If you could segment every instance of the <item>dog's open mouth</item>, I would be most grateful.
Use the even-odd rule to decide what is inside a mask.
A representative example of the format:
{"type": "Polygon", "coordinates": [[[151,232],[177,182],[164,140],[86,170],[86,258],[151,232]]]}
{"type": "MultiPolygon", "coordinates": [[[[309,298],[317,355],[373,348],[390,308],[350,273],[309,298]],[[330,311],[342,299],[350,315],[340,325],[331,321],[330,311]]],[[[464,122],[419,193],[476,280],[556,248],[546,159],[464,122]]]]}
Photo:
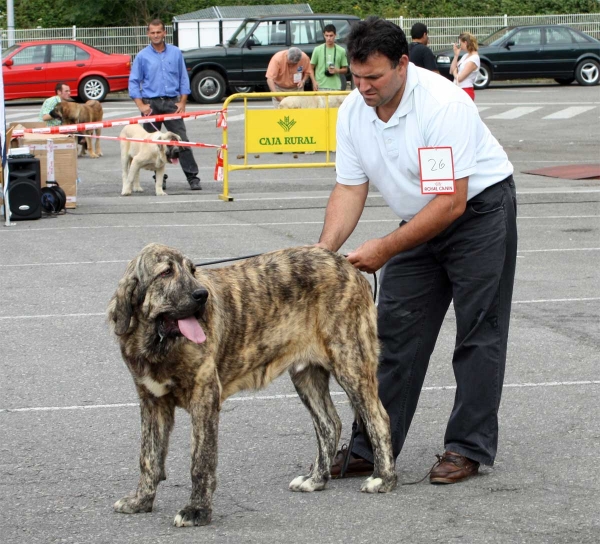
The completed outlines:
{"type": "Polygon", "coordinates": [[[183,336],[194,343],[200,344],[206,341],[206,336],[198,321],[198,317],[194,316],[190,316],[182,319],[176,319],[163,315],[158,324],[158,333],[161,338],[161,342],[165,337],[183,336]]]}
{"type": "Polygon", "coordinates": [[[176,157],[168,159],[168,162],[175,165],[179,164],[179,158],[174,158],[176,157]]]}

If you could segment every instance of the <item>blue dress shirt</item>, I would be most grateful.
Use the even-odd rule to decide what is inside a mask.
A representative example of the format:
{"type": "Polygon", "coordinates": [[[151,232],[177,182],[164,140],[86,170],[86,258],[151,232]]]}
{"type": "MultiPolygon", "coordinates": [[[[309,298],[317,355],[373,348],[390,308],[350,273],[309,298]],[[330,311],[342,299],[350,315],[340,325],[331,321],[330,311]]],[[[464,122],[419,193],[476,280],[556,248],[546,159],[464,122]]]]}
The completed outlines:
{"type": "Polygon", "coordinates": [[[129,94],[132,99],[139,98],[152,98],[162,96],[172,97],[190,94],[190,86],[186,68],[181,51],[173,45],[165,44],[164,52],[157,52],[150,44],[135,57],[129,79],[129,94]]]}

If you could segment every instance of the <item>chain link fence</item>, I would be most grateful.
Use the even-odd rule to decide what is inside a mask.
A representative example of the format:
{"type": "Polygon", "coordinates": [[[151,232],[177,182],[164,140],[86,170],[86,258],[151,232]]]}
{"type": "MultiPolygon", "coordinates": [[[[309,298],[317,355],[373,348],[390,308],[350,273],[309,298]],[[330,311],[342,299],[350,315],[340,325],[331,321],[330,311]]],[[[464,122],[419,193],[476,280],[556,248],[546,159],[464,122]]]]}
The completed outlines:
{"type": "MultiPolygon", "coordinates": [[[[410,35],[410,29],[415,22],[424,22],[428,28],[431,48],[435,50],[450,47],[460,33],[467,30],[480,39],[503,27],[538,24],[560,24],[567,25],[582,31],[600,40],[600,13],[586,14],[523,16],[468,17],[446,18],[390,18],[410,35]]],[[[133,57],[149,43],[146,34],[146,26],[125,27],[82,28],[74,26],[65,28],[11,30],[13,43],[49,39],[69,39],[78,40],[109,53],[122,53],[129,54],[133,57]]],[[[10,40],[9,31],[4,29],[1,33],[2,50],[7,48],[10,40]]],[[[173,43],[173,25],[167,25],[167,42],[173,43]]]]}

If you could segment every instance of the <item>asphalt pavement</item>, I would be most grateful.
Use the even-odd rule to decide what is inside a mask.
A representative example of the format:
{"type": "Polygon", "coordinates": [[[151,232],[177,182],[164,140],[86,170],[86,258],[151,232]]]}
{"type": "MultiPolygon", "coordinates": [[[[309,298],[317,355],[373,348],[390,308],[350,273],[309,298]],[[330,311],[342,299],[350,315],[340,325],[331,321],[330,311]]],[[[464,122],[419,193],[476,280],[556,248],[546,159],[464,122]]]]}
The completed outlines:
{"type": "MultiPolygon", "coordinates": [[[[288,482],[308,469],[317,449],[311,421],[286,375],[260,392],[246,391],[226,401],[221,414],[218,480],[211,526],[179,529],[171,525],[176,512],[186,504],[190,493],[190,418],[179,410],[167,461],[168,479],[160,485],[153,513],[133,515],[114,514],[112,503],[135,489],[138,477],[139,413],[134,385],[106,325],[105,309],[129,260],[149,241],[178,247],[197,263],[313,243],[319,236],[328,195],[335,182],[333,169],[280,169],[232,173],[230,187],[234,202],[218,200],[223,185],[212,180],[216,156],[215,149],[195,150],[204,190],[191,192],[178,166],[168,166],[167,197],[153,195],[151,173],[142,173],[143,195],[120,197],[121,175],[118,142],[104,141],[102,159],[79,159],[78,207],[65,215],[0,227],[0,350],[0,540],[5,544],[64,543],[100,544],[217,542],[246,543],[460,542],[465,543],[597,543],[600,539],[600,476],[595,470],[600,441],[600,290],[600,181],[549,178],[522,173],[543,166],[600,163],[600,87],[551,85],[503,85],[476,93],[481,115],[514,163],[519,205],[519,249],[505,386],[500,414],[501,434],[495,467],[483,467],[480,476],[453,486],[401,485],[391,494],[372,496],[359,493],[361,479],[333,480],[323,492],[304,494],[288,492],[288,482]]],[[[454,315],[450,309],[433,356],[419,408],[397,467],[400,483],[414,482],[424,476],[443,449],[443,434],[455,395],[451,361],[455,329],[454,315]]],[[[394,229],[398,221],[373,189],[360,224],[342,252],[394,229]]],[[[213,116],[187,122],[190,140],[214,144],[222,141],[213,116]]],[[[230,111],[231,156],[243,153],[243,109],[234,103],[230,111]]],[[[35,119],[42,101],[22,101],[5,106],[9,121],[35,119]]],[[[136,115],[131,101],[111,97],[104,103],[105,119],[136,115]]],[[[348,440],[352,415],[345,396],[335,384],[333,398],[344,422],[343,441],[348,440]]],[[[284,154],[249,158],[256,162],[318,161],[324,157],[284,154]]],[[[250,101],[250,107],[271,107],[267,101],[250,101]]],[[[102,132],[116,137],[118,127],[102,132]]],[[[213,109],[190,104],[188,110],[213,109]]]]}

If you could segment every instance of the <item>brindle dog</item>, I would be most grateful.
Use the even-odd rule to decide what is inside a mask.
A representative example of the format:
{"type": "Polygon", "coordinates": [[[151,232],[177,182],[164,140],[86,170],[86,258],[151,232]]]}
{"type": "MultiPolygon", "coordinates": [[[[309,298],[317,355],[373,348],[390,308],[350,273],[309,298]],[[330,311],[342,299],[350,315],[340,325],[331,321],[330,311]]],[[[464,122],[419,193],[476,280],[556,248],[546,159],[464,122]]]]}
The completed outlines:
{"type": "Polygon", "coordinates": [[[374,473],[362,484],[361,491],[369,493],[387,492],[395,488],[397,482],[392,451],[388,416],[378,397],[377,384],[378,344],[375,307],[368,281],[342,256],[317,247],[292,248],[265,254],[223,268],[199,269],[176,249],[150,243],[129,264],[108,307],[108,318],[119,340],[122,356],[132,375],[140,398],[142,426],[140,466],[141,473],[136,492],[115,503],[117,513],[151,512],[158,483],[166,478],[165,462],[176,406],[188,410],[192,421],[191,501],[175,516],[175,526],[207,525],[211,519],[213,493],[216,487],[217,435],[220,406],[230,396],[243,389],[260,389],[287,370],[300,397],[312,416],[317,435],[318,454],[309,474],[295,478],[289,486],[292,491],[315,491],[325,489],[341,432],[341,423],[329,393],[330,374],[340,383],[365,426],[374,450],[374,473]]]}
{"type": "MultiPolygon", "coordinates": [[[[103,120],[103,109],[101,103],[96,100],[90,100],[83,104],[78,103],[71,101],[61,100],[49,114],[56,119],[61,119],[63,125],[67,125],[83,123],[100,122],[103,120]]],[[[84,137],[78,137],[78,144],[80,147],[78,156],[83,158],[88,150],[91,158],[97,158],[103,155],[101,148],[101,143],[100,138],[94,138],[94,143],[89,135],[84,137]]],[[[98,128],[85,131],[83,134],[101,136],[101,128],[98,128]]]]}

